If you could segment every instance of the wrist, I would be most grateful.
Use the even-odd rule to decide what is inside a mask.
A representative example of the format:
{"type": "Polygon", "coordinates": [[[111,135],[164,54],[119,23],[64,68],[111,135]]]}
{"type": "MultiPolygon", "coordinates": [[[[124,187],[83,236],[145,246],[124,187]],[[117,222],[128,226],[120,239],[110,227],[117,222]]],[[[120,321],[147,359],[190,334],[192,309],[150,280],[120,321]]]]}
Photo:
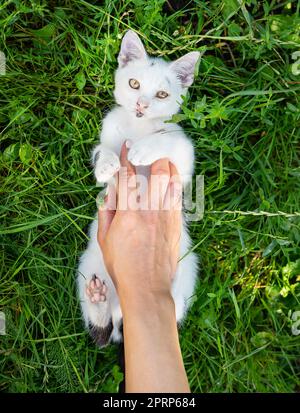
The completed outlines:
{"type": "Polygon", "coordinates": [[[148,291],[144,287],[142,291],[135,290],[130,292],[123,292],[119,294],[122,311],[124,318],[128,317],[138,319],[136,318],[141,318],[144,320],[151,317],[152,321],[155,316],[159,317],[164,314],[171,318],[175,318],[175,304],[172,296],[170,291],[165,290],[157,291],[148,291]]]}

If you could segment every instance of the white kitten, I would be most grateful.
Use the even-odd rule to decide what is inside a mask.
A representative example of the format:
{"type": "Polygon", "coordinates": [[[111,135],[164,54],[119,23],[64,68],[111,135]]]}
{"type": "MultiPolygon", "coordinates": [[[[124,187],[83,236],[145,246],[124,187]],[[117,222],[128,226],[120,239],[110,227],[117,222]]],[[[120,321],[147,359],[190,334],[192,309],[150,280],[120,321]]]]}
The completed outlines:
{"type": "MultiPolygon", "coordinates": [[[[119,156],[123,141],[129,138],[132,143],[127,157],[136,168],[138,173],[148,174],[150,170],[146,166],[161,158],[168,158],[176,166],[184,184],[190,180],[193,172],[194,150],[191,142],[186,136],[180,126],[170,123],[165,123],[172,115],[178,112],[183,96],[193,81],[195,65],[200,56],[199,52],[192,52],[171,63],[158,58],[149,58],[139,37],[132,31],[128,31],[124,36],[118,58],[119,66],[115,75],[115,98],[117,105],[104,119],[100,137],[101,143],[95,147],[92,155],[97,182],[107,183],[120,168],[119,156]]],[[[122,316],[118,297],[112,281],[105,268],[100,248],[97,241],[97,219],[90,226],[90,240],[87,248],[81,257],[77,279],[82,311],[85,324],[98,345],[103,346],[111,340],[119,342],[122,338],[120,331],[122,316]]],[[[179,263],[172,286],[172,294],[175,302],[177,322],[182,321],[190,302],[194,289],[197,273],[197,260],[195,254],[190,253],[179,263]]],[[[180,251],[181,257],[189,251],[191,243],[185,224],[183,224],[180,251]]]]}

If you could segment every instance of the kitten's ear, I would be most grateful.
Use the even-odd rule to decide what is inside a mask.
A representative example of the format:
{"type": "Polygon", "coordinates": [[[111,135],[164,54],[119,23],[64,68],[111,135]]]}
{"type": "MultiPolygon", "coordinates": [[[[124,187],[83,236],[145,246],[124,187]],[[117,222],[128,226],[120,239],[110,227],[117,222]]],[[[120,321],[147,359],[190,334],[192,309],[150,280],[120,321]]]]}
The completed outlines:
{"type": "Polygon", "coordinates": [[[147,55],[144,47],[138,35],[134,31],[128,30],[122,40],[121,49],[118,58],[119,66],[122,67],[126,66],[130,61],[138,59],[146,59],[147,55]]]}
{"type": "Polygon", "coordinates": [[[170,67],[177,75],[177,76],[180,80],[183,87],[188,87],[193,83],[194,77],[195,66],[200,56],[200,52],[191,52],[171,63],[170,67]]]}

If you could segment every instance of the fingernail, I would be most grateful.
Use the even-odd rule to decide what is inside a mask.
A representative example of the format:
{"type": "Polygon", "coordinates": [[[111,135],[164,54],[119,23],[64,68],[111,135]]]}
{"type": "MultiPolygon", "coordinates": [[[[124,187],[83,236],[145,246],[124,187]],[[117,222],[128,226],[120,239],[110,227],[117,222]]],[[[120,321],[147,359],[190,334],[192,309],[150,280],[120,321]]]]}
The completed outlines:
{"type": "Polygon", "coordinates": [[[130,140],[126,140],[125,146],[126,144],[127,149],[130,149],[132,145],[132,141],[129,139],[130,140]]]}

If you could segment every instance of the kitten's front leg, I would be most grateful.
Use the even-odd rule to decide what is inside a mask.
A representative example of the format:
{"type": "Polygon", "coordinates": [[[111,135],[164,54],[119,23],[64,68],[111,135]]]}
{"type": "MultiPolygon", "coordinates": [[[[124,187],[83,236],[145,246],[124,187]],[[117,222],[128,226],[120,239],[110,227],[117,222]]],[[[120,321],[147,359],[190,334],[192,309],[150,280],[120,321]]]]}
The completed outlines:
{"type": "Polygon", "coordinates": [[[134,166],[149,165],[158,160],[158,159],[167,158],[175,165],[184,182],[193,174],[194,152],[193,146],[187,137],[182,133],[176,133],[172,132],[170,133],[156,133],[145,137],[132,144],[128,154],[128,159],[134,166]]]}
{"type": "Polygon", "coordinates": [[[111,150],[100,144],[101,145],[97,145],[93,151],[92,157],[94,168],[95,177],[99,183],[105,183],[109,181],[116,173],[120,168],[120,163],[119,158],[116,153],[111,150]]]}

